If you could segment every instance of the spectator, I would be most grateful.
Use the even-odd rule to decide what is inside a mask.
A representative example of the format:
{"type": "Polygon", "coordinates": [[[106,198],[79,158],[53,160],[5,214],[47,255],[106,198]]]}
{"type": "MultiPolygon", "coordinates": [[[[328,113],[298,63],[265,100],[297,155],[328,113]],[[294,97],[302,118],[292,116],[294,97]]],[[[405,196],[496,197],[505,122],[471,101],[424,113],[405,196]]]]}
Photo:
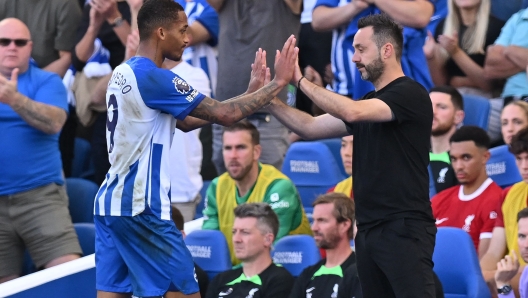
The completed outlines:
{"type": "MultiPolygon", "coordinates": [[[[245,74],[246,66],[245,61],[252,61],[253,53],[260,48],[270,54],[282,48],[282,42],[292,34],[297,35],[300,27],[301,0],[282,0],[260,1],[234,0],[207,0],[217,10],[220,23],[220,32],[218,42],[218,78],[215,96],[220,102],[245,92],[249,79],[245,74]]],[[[248,117],[248,119],[258,129],[263,141],[260,161],[280,169],[289,144],[287,140],[288,130],[274,117],[264,110],[248,117]]],[[[222,142],[223,128],[217,125],[213,125],[213,161],[219,175],[227,170],[222,156],[222,142]]],[[[277,95],[283,102],[287,102],[287,88],[285,88],[277,95]]],[[[267,61],[270,66],[272,76],[274,72],[272,60],[275,55],[269,55],[267,61]]]]}
{"type": "MultiPolygon", "coordinates": [[[[498,111],[510,102],[522,99],[528,98],[528,89],[526,68],[528,64],[528,9],[522,9],[511,17],[506,23],[502,29],[501,33],[493,45],[488,47],[484,69],[484,73],[488,79],[506,79],[506,83],[502,92],[500,101],[491,107],[498,111]]],[[[496,123],[490,119],[490,126],[488,130],[492,134],[499,132],[498,121],[496,123]]]]}
{"type": "MultiPolygon", "coordinates": [[[[200,290],[200,297],[206,297],[206,294],[209,283],[209,278],[206,272],[200,267],[195,263],[194,264],[195,268],[195,272],[200,290]]],[[[184,217],[178,208],[171,206],[171,216],[172,220],[176,226],[176,227],[181,233],[184,240],[186,236],[184,229],[184,217]]]]}
{"type": "Polygon", "coordinates": [[[0,141],[2,148],[0,155],[0,163],[4,171],[0,179],[0,265],[0,283],[15,278],[21,274],[24,257],[24,247],[28,250],[37,268],[46,268],[79,258],[82,253],[68,210],[68,198],[63,186],[64,182],[61,170],[61,159],[58,144],[59,133],[67,117],[67,106],[66,91],[59,76],[53,73],[42,70],[30,63],[30,55],[33,46],[29,29],[19,19],[7,18],[0,22],[0,120],[0,141]]]}
{"type": "Polygon", "coordinates": [[[270,252],[279,230],[279,221],[277,216],[270,206],[264,203],[249,203],[238,206],[234,209],[234,220],[232,234],[232,241],[235,246],[235,257],[242,261],[241,267],[221,273],[214,278],[208,288],[205,298],[213,298],[226,296],[239,297],[284,298],[288,297],[294,280],[290,273],[282,267],[275,265],[272,261],[270,252]]]}
{"type": "Polygon", "coordinates": [[[455,87],[463,94],[476,94],[488,98],[492,98],[493,81],[484,76],[484,63],[486,56],[486,48],[496,40],[504,23],[490,14],[490,0],[476,0],[472,1],[448,0],[449,12],[446,18],[440,22],[436,29],[434,36],[430,33],[425,45],[424,50],[432,78],[435,85],[447,85],[455,87]]]}
{"type": "Polygon", "coordinates": [[[432,102],[433,110],[433,118],[431,136],[431,151],[429,155],[430,161],[429,165],[430,175],[430,182],[429,189],[431,198],[436,194],[446,189],[459,184],[450,162],[449,149],[450,145],[449,140],[456,130],[462,123],[464,118],[464,109],[462,96],[454,87],[448,86],[438,86],[431,89],[429,94],[432,102]]]}
{"type": "MultiPolygon", "coordinates": [[[[312,229],[317,246],[322,249],[326,249],[326,258],[315,264],[304,269],[297,279],[293,287],[290,298],[319,297],[337,297],[339,290],[339,284],[343,277],[343,273],[356,264],[355,255],[350,246],[350,242],[354,237],[355,209],[354,202],[346,195],[339,193],[330,193],[320,196],[314,201],[313,220],[312,229]]],[[[350,292],[361,296],[361,288],[356,276],[355,288],[350,292]]]]}
{"type": "MultiPolygon", "coordinates": [[[[514,136],[510,144],[510,152],[515,155],[517,167],[522,177],[523,181],[515,184],[510,188],[505,189],[500,204],[501,208],[497,210],[497,218],[495,226],[493,229],[491,241],[488,250],[480,262],[483,273],[486,280],[492,280],[497,268],[497,263],[503,258],[506,253],[515,253],[521,264],[521,272],[526,264],[523,259],[517,246],[517,237],[518,233],[516,223],[517,213],[527,207],[528,187],[528,129],[523,129],[514,136]]],[[[518,274],[512,281],[514,289],[518,288],[518,283],[520,275],[518,274]]]]}
{"type": "MultiPolygon", "coordinates": [[[[186,222],[194,219],[196,212],[196,208],[202,199],[200,195],[200,191],[203,185],[203,181],[200,172],[202,160],[202,145],[199,138],[200,128],[186,133],[177,129],[174,133],[170,152],[171,158],[171,203],[181,211],[186,222]]],[[[194,88],[206,96],[210,96],[211,92],[209,80],[205,72],[200,68],[194,67],[184,61],[179,61],[165,60],[164,67],[172,71],[183,79],[194,88]]]]}
{"type": "Polygon", "coordinates": [[[279,217],[280,227],[275,239],[279,239],[287,235],[296,234],[311,234],[308,220],[302,206],[297,190],[289,178],[270,165],[259,163],[259,158],[261,153],[260,134],[254,125],[247,121],[242,121],[225,128],[223,136],[223,150],[224,162],[227,167],[227,172],[213,180],[207,190],[205,208],[203,212],[205,219],[202,229],[214,229],[222,231],[227,238],[233,264],[241,262],[236,258],[232,240],[233,216],[232,210],[237,206],[245,203],[260,202],[268,203],[279,217]]]}
{"type": "Polygon", "coordinates": [[[506,145],[510,145],[512,139],[514,135],[524,128],[528,127],[528,103],[524,101],[513,101],[506,105],[503,109],[501,116],[501,128],[503,140],[506,145]]]}
{"type": "Polygon", "coordinates": [[[352,166],[353,144],[353,135],[348,135],[350,136],[345,136],[341,138],[341,148],[340,152],[343,163],[344,168],[346,173],[351,176],[340,182],[334,187],[329,190],[329,192],[333,192],[342,193],[353,199],[353,191],[352,170],[352,166]]]}
{"type": "Polygon", "coordinates": [[[480,258],[485,254],[489,246],[492,231],[497,217],[497,208],[500,201],[502,190],[498,185],[489,178],[486,172],[486,164],[490,156],[489,150],[490,140],[486,132],[481,128],[474,126],[463,126],[452,135],[450,139],[451,148],[449,153],[456,176],[461,185],[454,186],[435,195],[431,200],[433,212],[437,227],[448,226],[460,228],[469,233],[480,258]]]}
{"type": "MultiPolygon", "coordinates": [[[[512,291],[511,280],[516,276],[519,271],[519,263],[517,254],[513,253],[510,255],[506,255],[501,261],[497,263],[497,270],[494,278],[497,288],[498,293],[500,298],[511,298],[515,297],[512,291]]],[[[517,237],[517,241],[519,248],[519,252],[524,262],[528,262],[528,244],[527,240],[528,234],[528,208],[525,208],[517,214],[517,228],[518,232],[517,237]]],[[[519,289],[520,297],[527,297],[528,295],[527,289],[528,285],[528,272],[526,268],[524,268],[520,278],[519,289]]]]}

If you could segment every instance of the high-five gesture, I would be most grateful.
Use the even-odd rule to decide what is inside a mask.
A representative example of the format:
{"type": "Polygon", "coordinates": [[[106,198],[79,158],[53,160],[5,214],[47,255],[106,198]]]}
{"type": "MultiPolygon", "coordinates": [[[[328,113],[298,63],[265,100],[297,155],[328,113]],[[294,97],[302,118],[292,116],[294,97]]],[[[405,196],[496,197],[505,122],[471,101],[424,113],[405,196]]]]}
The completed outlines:
{"type": "Polygon", "coordinates": [[[297,66],[297,60],[299,48],[295,47],[296,41],[294,35],[291,35],[285,43],[283,48],[281,52],[277,51],[275,59],[275,74],[274,81],[281,86],[286,86],[290,81],[293,75],[294,70],[297,66]]]}
{"type": "MultiPolygon", "coordinates": [[[[259,89],[266,84],[266,76],[270,74],[270,70],[267,66],[266,61],[266,52],[260,48],[256,53],[254,63],[251,64],[251,70],[252,68],[250,80],[246,93],[250,93],[254,92],[259,89]]],[[[269,83],[269,78],[268,81],[269,83]]]]}

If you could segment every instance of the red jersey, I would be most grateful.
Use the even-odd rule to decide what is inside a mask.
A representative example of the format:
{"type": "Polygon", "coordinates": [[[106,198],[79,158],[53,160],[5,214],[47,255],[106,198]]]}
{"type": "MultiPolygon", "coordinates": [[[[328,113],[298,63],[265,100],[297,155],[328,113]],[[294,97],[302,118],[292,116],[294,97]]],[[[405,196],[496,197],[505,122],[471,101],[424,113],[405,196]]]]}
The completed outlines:
{"type": "Polygon", "coordinates": [[[468,232],[472,239],[478,252],[479,239],[491,238],[493,228],[497,217],[498,207],[501,200],[502,189],[489,178],[471,195],[464,195],[463,190],[463,185],[454,186],[443,191],[434,196],[431,201],[432,205],[433,214],[436,220],[437,227],[447,226],[460,228],[468,232]]]}

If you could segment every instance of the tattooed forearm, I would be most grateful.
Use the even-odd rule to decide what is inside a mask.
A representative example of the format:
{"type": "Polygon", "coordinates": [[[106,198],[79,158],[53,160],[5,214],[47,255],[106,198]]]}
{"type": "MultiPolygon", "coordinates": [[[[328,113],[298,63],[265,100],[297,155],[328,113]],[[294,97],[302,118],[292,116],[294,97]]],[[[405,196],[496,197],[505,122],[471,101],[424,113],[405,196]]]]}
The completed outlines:
{"type": "Polygon", "coordinates": [[[279,85],[272,81],[270,83],[253,93],[242,95],[223,102],[219,102],[209,98],[205,98],[189,115],[205,120],[223,125],[228,126],[254,113],[270,102],[273,97],[282,89],[279,85]]]}
{"type": "Polygon", "coordinates": [[[37,102],[22,95],[21,102],[23,103],[19,106],[12,109],[19,114],[19,116],[31,126],[48,134],[54,134],[59,132],[66,121],[67,115],[65,111],[60,108],[37,102]]]}

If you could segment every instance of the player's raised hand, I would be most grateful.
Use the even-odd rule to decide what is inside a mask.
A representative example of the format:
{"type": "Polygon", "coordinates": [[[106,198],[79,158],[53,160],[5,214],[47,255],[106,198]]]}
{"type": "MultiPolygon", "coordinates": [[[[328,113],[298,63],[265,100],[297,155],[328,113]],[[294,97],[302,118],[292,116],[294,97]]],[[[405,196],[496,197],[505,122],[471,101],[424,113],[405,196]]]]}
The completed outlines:
{"type": "Polygon", "coordinates": [[[252,68],[250,80],[246,93],[250,93],[254,92],[259,89],[266,84],[265,79],[266,81],[266,74],[269,73],[269,69],[266,63],[266,52],[260,48],[256,53],[254,63],[251,64],[251,70],[252,68]]]}
{"type": "Polygon", "coordinates": [[[10,81],[0,74],[0,103],[3,103],[13,107],[17,105],[17,85],[19,68],[16,68],[12,70],[10,81]]]}
{"type": "Polygon", "coordinates": [[[285,86],[289,83],[292,78],[295,69],[298,68],[297,63],[297,59],[299,48],[295,47],[296,41],[294,35],[291,35],[285,43],[283,48],[281,52],[277,51],[275,59],[275,74],[274,81],[281,86],[285,86]]]}

